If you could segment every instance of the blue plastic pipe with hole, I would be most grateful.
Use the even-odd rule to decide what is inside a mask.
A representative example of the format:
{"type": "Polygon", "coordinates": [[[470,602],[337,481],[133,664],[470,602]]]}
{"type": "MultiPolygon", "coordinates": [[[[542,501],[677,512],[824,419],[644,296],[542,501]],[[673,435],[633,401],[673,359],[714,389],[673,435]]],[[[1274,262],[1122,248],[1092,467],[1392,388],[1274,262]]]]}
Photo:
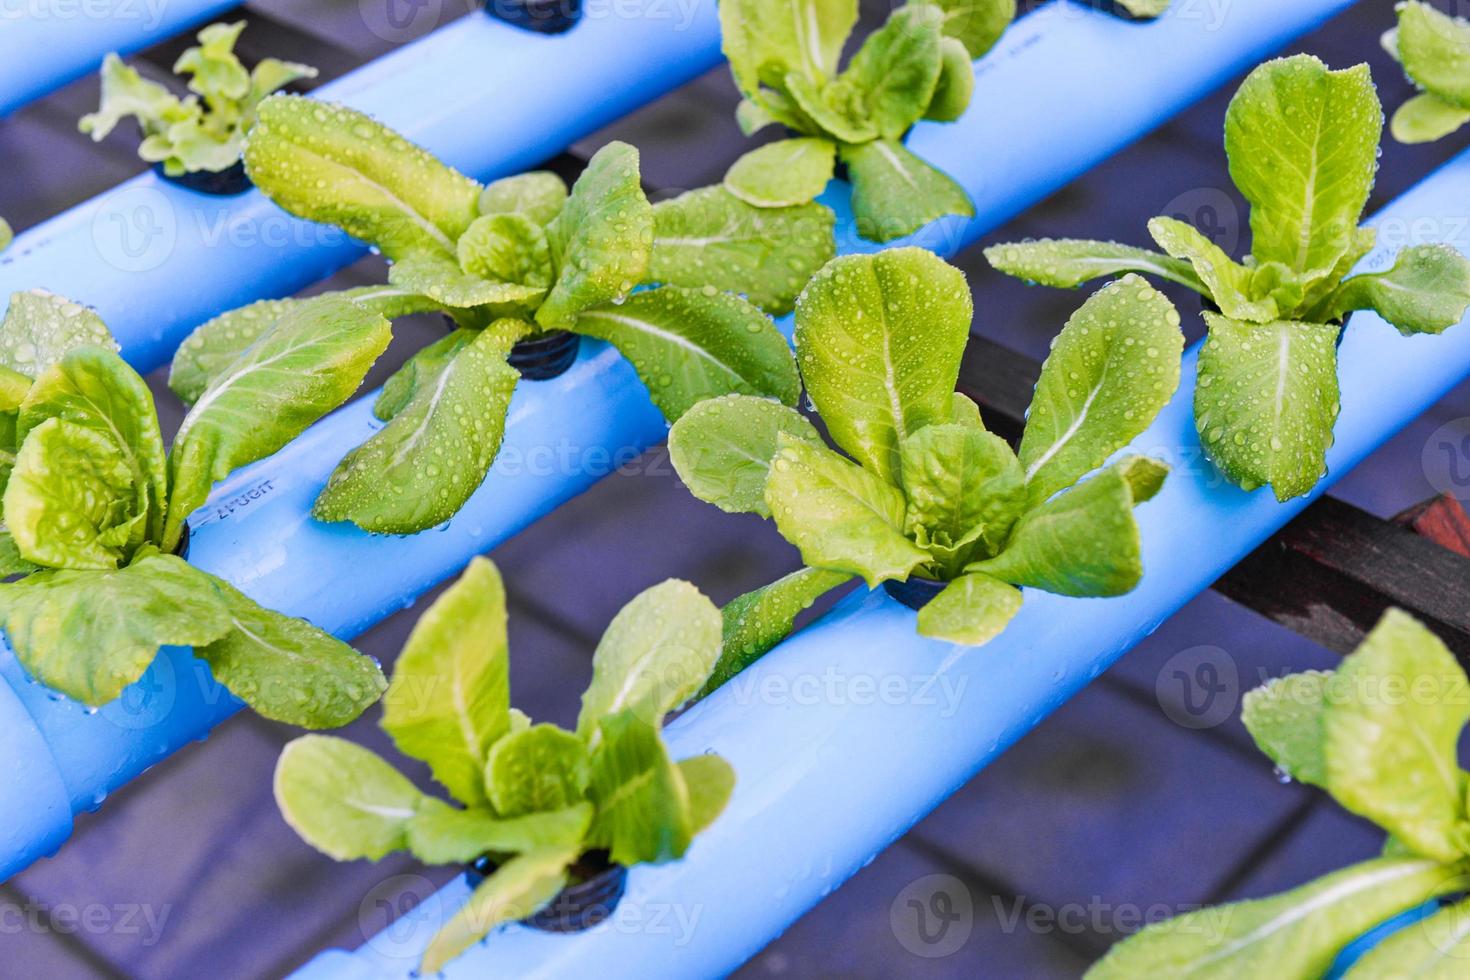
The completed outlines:
{"type": "MultiPolygon", "coordinates": [[[[613,5],[590,5],[581,23],[565,34],[546,36],[514,28],[481,13],[471,14],[320,88],[313,94],[366,111],[466,173],[486,179],[532,167],[590,133],[708,70],[720,61],[717,19],[714,4],[681,5],[665,0],[629,0],[613,5]]],[[[231,198],[188,192],[148,171],[19,235],[0,263],[0,296],[39,287],[94,307],[103,315],[133,365],[146,372],[166,362],[188,331],[217,313],[263,297],[290,295],[360,257],[366,250],[338,230],[291,218],[255,189],[231,198]]]]}
{"type": "MultiPolygon", "coordinates": [[[[577,366],[555,382],[524,383],[513,401],[504,449],[490,477],[460,515],[442,529],[407,538],[374,538],[347,526],[313,523],[308,507],[337,459],[375,427],[365,401],[326,419],[281,453],[225,481],[198,516],[192,561],[231,580],[263,604],[306,618],[342,636],[351,636],[460,569],[470,556],[489,549],[661,439],[665,428],[629,365],[604,346],[588,343],[577,366]]],[[[1346,0],[1317,0],[1283,9],[1269,0],[1238,0],[1220,25],[1180,14],[1151,25],[1129,25],[1093,11],[1056,4],[1015,25],[980,75],[974,108],[955,126],[921,126],[913,138],[936,163],[960,177],[977,200],[980,217],[971,222],[940,222],[920,239],[946,254],[1058,187],[1063,180],[1141,135],[1182,107],[1346,4],[1346,0]],[[987,147],[1010,146],[1008,172],[990,176],[987,147]],[[1072,132],[1073,146],[1065,155],[1050,144],[1052,126],[1072,132]],[[1034,136],[1037,151],[1028,161],[1021,150],[1034,136]],[[1073,79],[1068,65],[1087,73],[1073,79]]],[[[0,814],[23,813],[25,821],[0,821],[1,871],[8,875],[57,847],[69,833],[72,813],[100,804],[103,796],[188,741],[201,736],[239,707],[185,650],[170,650],[118,702],[92,714],[29,681],[8,650],[0,656],[0,669],[19,698],[11,707],[16,722],[33,720],[53,763],[26,781],[0,782],[0,814]]],[[[12,726],[0,716],[0,738],[8,738],[12,726]]]]}
{"type": "Polygon", "coordinates": [[[237,0],[6,0],[0,4],[0,117],[99,67],[107,52],[130,53],[238,6],[237,0]]]}
{"type": "MultiPolygon", "coordinates": [[[[738,780],[729,807],[676,864],[631,869],[624,898],[609,921],[577,936],[554,935],[511,924],[449,965],[445,977],[549,978],[584,975],[675,978],[723,975],[744,962],[1035,725],[1304,508],[1331,484],[1470,374],[1470,322],[1439,335],[1406,338],[1374,314],[1353,315],[1340,350],[1341,407],[1327,478],[1307,497],[1280,505],[1269,491],[1246,493],[1224,482],[1200,457],[1191,409],[1197,347],[1186,353],[1182,387],[1157,420],[1129,449],[1169,460],[1173,469],[1160,495],[1138,508],[1145,575],[1136,591],[1116,599],[1071,599],[1026,589],[1023,609],[998,638],[977,649],[920,638],[913,613],[879,591],[860,590],[669,725],[668,739],[674,759],[715,751],[732,763],[738,780]]],[[[1470,255],[1470,233],[1456,216],[1470,192],[1469,150],[1375,217],[1380,243],[1359,269],[1385,270],[1400,247],[1422,241],[1448,241],[1470,255]]],[[[430,935],[469,893],[458,878],[353,953],[326,951],[296,974],[302,980],[408,977],[430,935]]]]}

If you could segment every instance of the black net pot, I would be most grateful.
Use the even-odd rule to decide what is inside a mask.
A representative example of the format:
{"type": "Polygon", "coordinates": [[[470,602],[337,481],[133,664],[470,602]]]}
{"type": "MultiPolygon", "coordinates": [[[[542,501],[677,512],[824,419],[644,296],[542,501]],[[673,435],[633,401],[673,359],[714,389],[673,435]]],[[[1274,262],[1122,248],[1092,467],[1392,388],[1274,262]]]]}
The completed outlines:
{"type": "Polygon", "coordinates": [[[239,160],[230,167],[220,171],[210,171],[204,170],[187,172],[177,176],[172,176],[165,173],[162,163],[156,163],[153,168],[156,173],[168,182],[195,192],[215,196],[235,196],[251,189],[253,185],[247,174],[243,160],[239,160]]]}
{"type": "Polygon", "coordinates": [[[915,576],[910,576],[906,581],[886,580],[882,583],[884,590],[891,597],[908,608],[917,611],[923,608],[948,586],[948,582],[915,576]]]}
{"type": "Polygon", "coordinates": [[[189,555],[191,539],[191,526],[186,522],[182,525],[180,537],[173,550],[173,554],[182,559],[187,561],[189,555]]]}
{"type": "Polygon", "coordinates": [[[518,342],[513,347],[507,359],[508,363],[520,373],[523,379],[535,381],[550,380],[566,372],[576,360],[580,347],[580,335],[566,330],[556,330],[538,334],[518,342]]]}
{"type": "MultiPolygon", "coordinates": [[[[607,851],[586,852],[570,870],[574,883],[564,888],[546,907],[519,921],[526,926],[547,932],[572,933],[589,929],[607,919],[616,908],[626,889],[627,867],[610,862],[607,851]]],[[[465,881],[474,889],[499,866],[486,855],[471,863],[465,872],[465,881]]]]}
{"type": "Polygon", "coordinates": [[[581,0],[485,0],[485,10],[488,15],[519,28],[545,34],[557,34],[566,32],[576,25],[581,16],[581,0]]]}

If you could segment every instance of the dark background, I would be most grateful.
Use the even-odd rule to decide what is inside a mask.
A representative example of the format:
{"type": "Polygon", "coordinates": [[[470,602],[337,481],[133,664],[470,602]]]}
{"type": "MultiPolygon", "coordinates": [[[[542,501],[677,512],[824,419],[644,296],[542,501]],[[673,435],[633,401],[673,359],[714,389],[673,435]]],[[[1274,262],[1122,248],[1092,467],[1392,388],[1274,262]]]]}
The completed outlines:
{"type": "MultiPolygon", "coordinates": [[[[1334,664],[1335,656],[1210,593],[1197,599],[743,968],[741,977],[1044,977],[1077,975],[1144,914],[1269,893],[1376,852],[1382,836],[1308,788],[1279,784],[1236,720],[1237,695],[1274,673],[1334,664]],[[920,956],[902,901],[938,888],[973,908],[972,932],[949,956],[920,956]],[[1205,708],[1183,681],[1203,661],[1217,666],[1228,689],[1205,708]]],[[[449,869],[422,869],[406,858],[335,865],[301,843],[279,818],[270,793],[270,774],[282,744],[297,733],[245,712],[118,793],[98,813],[82,816],[66,848],[0,887],[0,902],[37,910],[38,926],[0,932],[0,977],[273,977],[329,946],[356,947],[383,923],[374,901],[447,879],[449,869]],[[91,907],[166,915],[156,943],[118,926],[89,930],[72,926],[68,910],[91,907]]],[[[510,595],[514,702],[539,719],[571,723],[597,636],[616,610],[639,590],[669,576],[687,577],[720,602],[797,566],[796,552],[761,520],[728,516],[689,497],[656,449],[633,472],[612,477],[491,553],[505,574],[510,595]]],[[[1143,224],[1156,213],[1178,213],[1218,232],[1224,243],[1242,231],[1245,213],[1226,176],[1220,130],[1232,83],[984,240],[1073,235],[1147,244],[1143,224]]],[[[128,132],[95,145],[75,131],[76,119],[96,106],[97,82],[89,77],[0,121],[0,210],[20,231],[142,169],[128,132]]],[[[746,145],[733,122],[734,90],[722,67],[573,148],[585,156],[614,136],[639,145],[650,187],[690,187],[715,182],[746,145]]],[[[246,4],[245,55],[275,54],[318,64],[328,78],[390,49],[356,0],[271,0],[246,4]]],[[[1039,358],[1081,295],[1026,287],[991,271],[974,247],[958,258],[975,291],[976,331],[1039,358]]],[[[1433,494],[1419,461],[1427,439],[1441,424],[1470,414],[1470,386],[1464,385],[1338,484],[1334,493],[1376,514],[1388,516],[1433,494]]],[[[1367,59],[1390,112],[1412,92],[1377,40],[1394,16],[1389,0],[1365,0],[1294,45],[1340,68],[1367,59]]],[[[1465,143],[1455,137],[1414,149],[1386,141],[1371,211],[1406,189],[1465,143]]],[[[357,640],[387,666],[432,593],[357,640]]],[[[433,322],[404,322],[371,384],[440,329],[433,322]]],[[[382,264],[368,258],[318,288],[380,281],[382,264]]],[[[372,711],[344,734],[385,749],[372,711]]],[[[176,423],[181,411],[158,377],[152,377],[162,413],[176,423]]],[[[461,0],[445,0],[438,18],[415,25],[425,31],[462,11],[461,0]]],[[[166,64],[185,39],[153,53],[166,64]]],[[[1203,326],[1186,314],[1191,340],[1203,326]]]]}

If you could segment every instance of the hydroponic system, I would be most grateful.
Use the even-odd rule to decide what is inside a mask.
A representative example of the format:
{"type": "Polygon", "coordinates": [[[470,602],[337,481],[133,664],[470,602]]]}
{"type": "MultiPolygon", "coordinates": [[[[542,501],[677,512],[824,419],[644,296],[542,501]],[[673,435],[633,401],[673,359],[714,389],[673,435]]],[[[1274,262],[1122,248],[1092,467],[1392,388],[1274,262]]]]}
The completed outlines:
{"type": "Polygon", "coordinates": [[[65,849],[76,817],[243,709],[298,729],[273,772],[280,817],[307,844],[339,862],[403,853],[457,873],[429,904],[355,948],[322,948],[297,977],[721,976],[733,972],[1199,593],[1222,590],[1345,656],[1338,670],[1280,676],[1245,697],[1244,726],[1285,777],[1320,790],[1388,835],[1382,855],[1260,900],[1176,915],[1119,940],[1088,976],[1455,976],[1468,955],[1470,804],[1457,758],[1470,639],[1470,557],[1320,497],[1470,375],[1469,155],[1456,156],[1399,197],[1368,209],[1383,141],[1452,140],[1470,112],[1470,27],[1417,0],[1384,11],[1384,43],[1421,94],[1385,108],[1367,66],[1293,53],[1293,41],[1351,6],[1351,0],[1234,0],[1219,18],[1155,0],[1049,0],[1017,16],[1015,0],[911,0],[862,23],[855,0],[744,0],[626,7],[496,0],[323,84],[317,67],[247,47],[252,10],[200,2],[80,19],[50,0],[0,25],[0,112],[9,113],[84,74],[100,71],[100,103],[78,123],[92,139],[135,133],[146,172],[19,233],[0,256],[1,676],[0,867],[8,878],[65,849]],[[558,444],[609,461],[665,443],[679,480],[712,510],[760,515],[800,553],[800,569],[718,606],[694,583],[671,579],[629,596],[598,642],[574,727],[525,715],[511,691],[507,584],[487,553],[598,482],[612,466],[512,466],[558,444]],[[989,245],[984,276],[1073,290],[1040,365],[984,338],[991,316],[951,258],[1235,78],[1223,103],[1223,161],[1251,220],[1239,249],[1166,215],[1123,243],[1057,235],[989,245]],[[711,70],[729,68],[748,145],[713,185],[663,194],[628,141],[570,158],[568,147],[711,70]],[[919,699],[761,699],[834,671],[964,690],[954,713],[919,699]],[[389,669],[350,647],[353,638],[444,582],[389,669]],[[402,317],[439,316],[445,327],[370,392],[361,390],[402,317]],[[631,909],[701,908],[691,934],[615,926],[631,909]],[[382,281],[325,292],[311,288],[372,250],[387,263],[382,281]],[[145,374],[168,365],[168,396],[188,411],[169,445],[145,374]],[[336,733],[380,702],[387,748],[336,733]],[[138,68],[132,54],[172,37],[172,78],[138,68]],[[852,590],[817,618],[802,613],[842,587],[852,590]]]}

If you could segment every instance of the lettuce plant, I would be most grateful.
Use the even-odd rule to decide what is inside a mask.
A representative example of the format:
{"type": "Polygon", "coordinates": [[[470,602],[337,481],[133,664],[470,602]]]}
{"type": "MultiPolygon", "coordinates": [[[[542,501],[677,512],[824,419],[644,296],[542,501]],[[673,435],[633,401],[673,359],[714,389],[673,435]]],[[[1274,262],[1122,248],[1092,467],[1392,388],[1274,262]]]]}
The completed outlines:
{"type": "Polygon", "coordinates": [[[273,453],[353,392],[390,339],[388,322],[345,300],[322,299],[303,308],[233,362],[202,394],[166,454],[150,390],[118,354],[108,329],[93,311],[46,293],[15,293],[0,331],[0,482],[4,489],[3,575],[24,577],[0,585],[0,621],[20,662],[41,682],[88,705],[103,705],[140,677],[162,645],[191,645],[225,687],[267,717],[312,728],[345,725],[380,695],[386,684],[375,662],[304,621],[264,609],[228,584],[177,557],[188,516],[204,503],[211,486],[236,468],[273,453]]]}
{"type": "Polygon", "coordinates": [[[429,864],[463,864],[487,855],[497,867],[428,944],[420,971],[431,974],[502,922],[527,917],[548,904],[572,879],[572,867],[588,852],[602,851],[622,866],[677,860],[726,804],[735,780],[728,762],[708,753],[673,763],[660,736],[661,718],[699,689],[720,651],[720,612],[690,584],[672,579],[646,590],[619,612],[598,644],[575,731],[532,720],[510,706],[505,598],[501,578],[492,562],[479,557],[416,625],[399,659],[385,700],[382,724],[402,753],[425,762],[456,803],[422,793],[385,759],[347,740],[317,735],[298,738],[284,749],[275,773],[275,797],[286,820],[307,843],[337,860],[377,859],[403,849],[429,864]]]}
{"type": "Polygon", "coordinates": [[[743,200],[761,207],[783,207],[813,200],[826,186],[840,157],[852,184],[852,205],[858,231],[864,237],[881,243],[913,233],[932,220],[948,214],[974,215],[966,192],[952,179],[907,150],[901,140],[918,120],[955,121],[969,106],[974,84],[972,60],[988,51],[1015,16],[1015,0],[944,0],[940,3],[909,2],[895,10],[881,28],[868,36],[842,72],[838,60],[857,18],[857,0],[722,0],[719,6],[724,50],[743,98],[736,117],[747,136],[771,124],[781,124],[798,135],[761,146],[738,159],[725,175],[724,186],[743,200]]]}
{"type": "Polygon", "coordinates": [[[1139,533],[1131,510],[1160,489],[1167,467],[1145,456],[1126,456],[1089,479],[1082,480],[1146,427],[1176,389],[1182,340],[1177,312],[1163,296],[1135,275],[1110,285],[1089,299],[1057,336],[1039,381],[1018,453],[984,428],[976,404],[954,390],[971,320],[971,299],[964,275],[924,249],[904,248],[835,259],[812,279],[797,302],[795,335],[797,356],[810,400],[842,453],[829,449],[810,421],[784,405],[750,396],[728,396],[703,402],[673,425],[669,443],[674,466],[693,494],[725,510],[773,517],[780,534],[799,548],[806,568],[732,602],[725,610],[725,654],[715,674],[719,684],[789,633],[793,617],[819,595],[857,575],[870,585],[917,576],[949,583],[917,616],[920,634],[978,645],[998,634],[1022,604],[1021,585],[1071,596],[1114,596],[1131,590],[1141,575],[1139,533]]]}
{"type": "MultiPolygon", "coordinates": [[[[372,532],[411,533],[447,521],[483,481],[500,447],[509,400],[520,376],[505,360],[516,342],[547,331],[566,330],[608,341],[632,362],[660,410],[671,421],[704,397],[733,392],[771,396],[794,405],[800,382],[785,339],[758,306],[731,293],[738,290],[777,313],[789,308],[802,284],[833,252],[831,212],[815,203],[771,212],[754,208],[713,187],[651,206],[640,187],[637,150],[619,142],[600,149],[570,191],[551,173],[527,173],[481,186],[360,113],[294,96],[267,100],[245,156],[255,184],[292,214],[337,225],[375,246],[391,261],[390,288],[354,294],[390,314],[435,308],[448,312],[458,328],[414,356],[385,386],[373,409],[386,426],[343,460],[315,505],[320,520],[348,520],[372,532]]],[[[169,384],[186,402],[193,399],[223,363],[298,301],[266,301],[225,314],[201,326],[177,353],[169,384]]]]}
{"type": "Polygon", "coordinates": [[[1333,72],[1314,57],[1302,55],[1268,62],[1253,70],[1234,97],[1226,114],[1225,143],[1232,179],[1251,207],[1252,249],[1244,263],[1237,263],[1196,228],[1169,217],[1152,218],[1147,228],[1164,253],[1110,242],[1047,240],[991,246],[984,254],[1002,272],[1041,284],[1070,288],[1098,277],[1134,269],[1196,289],[1215,309],[1204,314],[1209,334],[1200,352],[1194,403],[1196,427],[1204,448],[1228,478],[1248,491],[1269,483],[1280,501],[1310,492],[1324,472],[1340,402],[1335,350],[1344,317],[1353,310],[1372,309],[1404,334],[1439,333],[1458,322],[1470,303],[1470,262],[1447,244],[1406,246],[1388,271],[1347,275],[1375,245],[1375,231],[1357,226],[1375,176],[1382,112],[1366,65],[1333,72]]]}
{"type": "Polygon", "coordinates": [[[101,71],[102,90],[100,110],[82,117],[78,127],[95,141],[103,140],[125,117],[135,117],[144,134],[138,153],[143,160],[162,164],[166,175],[176,177],[190,172],[226,170],[239,162],[246,135],[255,122],[258,105],[269,95],[296,80],[317,76],[316,68],[267,57],[248,72],[232,50],[246,23],[242,21],[231,24],[215,23],[204,28],[197,36],[200,45],[184,50],[173,67],[175,74],[188,74],[189,95],[181,99],[160,84],[146,79],[112,52],[105,57],[101,71]]]}
{"type": "MultiPolygon", "coordinates": [[[[1439,896],[1465,893],[1470,865],[1470,819],[1466,799],[1467,774],[1457,764],[1457,744],[1470,713],[1466,675],[1440,640],[1405,612],[1390,610],[1353,654],[1334,672],[1309,671],[1279,678],[1245,696],[1243,719],[1259,747],[1292,779],[1323,789],[1346,809],[1379,825],[1390,835],[1382,856],[1332,873],[1277,896],[1192,912],[1151,926],[1118,944],[1088,972],[1090,980],[1161,976],[1211,978],[1316,978],[1325,975],[1346,945],[1392,917],[1439,896]]],[[[1396,977],[1461,978],[1470,948],[1470,904],[1460,900],[1388,936],[1345,972],[1349,980],[1396,977]]]]}
{"type": "Polygon", "coordinates": [[[1393,114],[1390,126],[1393,137],[1404,143],[1430,142],[1454,132],[1470,120],[1470,25],[1462,19],[1449,16],[1418,0],[1411,0],[1397,5],[1397,28],[1386,33],[1383,39],[1384,46],[1401,64],[1410,79],[1422,92],[1405,103],[1393,114]]]}

